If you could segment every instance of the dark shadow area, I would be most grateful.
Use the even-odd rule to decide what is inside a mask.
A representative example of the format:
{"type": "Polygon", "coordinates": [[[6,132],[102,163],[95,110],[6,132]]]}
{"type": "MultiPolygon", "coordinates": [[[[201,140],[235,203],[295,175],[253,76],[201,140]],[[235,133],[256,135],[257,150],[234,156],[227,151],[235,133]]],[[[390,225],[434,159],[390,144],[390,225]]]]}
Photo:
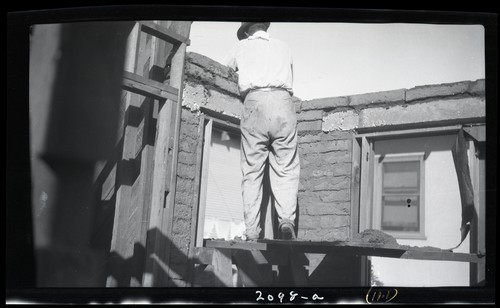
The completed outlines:
{"type": "Polygon", "coordinates": [[[326,254],[319,264],[309,276],[309,287],[361,287],[359,279],[360,275],[359,257],[352,254],[344,254],[340,252],[334,254],[326,254]]]}

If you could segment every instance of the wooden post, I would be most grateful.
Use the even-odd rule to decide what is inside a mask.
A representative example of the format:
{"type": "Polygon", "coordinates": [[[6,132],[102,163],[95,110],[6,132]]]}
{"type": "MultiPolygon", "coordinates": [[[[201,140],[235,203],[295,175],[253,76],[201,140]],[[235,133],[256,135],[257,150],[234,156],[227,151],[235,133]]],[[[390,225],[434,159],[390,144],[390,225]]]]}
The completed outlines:
{"type": "Polygon", "coordinates": [[[212,263],[215,278],[214,285],[216,287],[233,287],[232,276],[232,261],[231,254],[232,254],[231,250],[225,249],[214,249],[212,263]]]}
{"type": "MultiPolygon", "coordinates": [[[[372,222],[372,180],[373,175],[371,171],[372,167],[372,158],[373,154],[371,150],[371,144],[366,137],[361,137],[360,162],[360,185],[359,208],[359,221],[358,232],[371,228],[372,222]]],[[[361,256],[360,259],[361,267],[361,275],[360,280],[362,286],[370,286],[370,266],[369,257],[361,256]]]]}
{"type": "Polygon", "coordinates": [[[349,236],[353,237],[354,235],[359,233],[360,207],[360,195],[361,159],[361,147],[360,143],[357,138],[354,138],[352,144],[352,161],[351,184],[351,222],[349,232],[349,236]]]}
{"type": "MultiPolygon", "coordinates": [[[[157,132],[155,146],[153,180],[152,185],[149,230],[157,230],[158,232],[151,232],[147,240],[146,253],[147,257],[143,282],[143,286],[166,286],[168,281],[172,224],[174,205],[176,177],[176,165],[181,106],[182,102],[182,90],[184,63],[186,44],[182,43],[178,48],[172,60],[169,84],[173,87],[179,89],[177,104],[169,99],[159,111],[157,121],[157,132]],[[156,260],[160,260],[165,266],[161,266],[156,260]],[[155,236],[159,232],[163,236],[155,236]]],[[[188,37],[191,22],[173,22],[170,29],[182,36],[188,37]]]]}
{"type": "Polygon", "coordinates": [[[270,280],[265,280],[261,274],[259,267],[253,254],[252,255],[253,251],[249,250],[237,250],[234,256],[236,265],[238,270],[238,274],[242,281],[244,287],[257,287],[270,286],[270,280]]]}
{"type": "MultiPolygon", "coordinates": [[[[471,140],[469,143],[469,161],[470,171],[474,192],[474,198],[475,214],[471,223],[470,238],[470,253],[485,253],[485,220],[484,199],[484,180],[485,176],[484,163],[484,157],[477,146],[475,141],[471,140]]],[[[470,285],[473,286],[481,282],[485,279],[485,264],[470,263],[470,285]]]]}

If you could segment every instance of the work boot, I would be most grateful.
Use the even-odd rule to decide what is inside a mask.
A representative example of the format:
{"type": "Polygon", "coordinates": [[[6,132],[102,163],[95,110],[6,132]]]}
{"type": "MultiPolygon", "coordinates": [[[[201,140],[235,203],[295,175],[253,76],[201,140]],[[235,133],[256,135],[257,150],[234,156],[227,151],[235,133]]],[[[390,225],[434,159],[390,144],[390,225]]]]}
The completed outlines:
{"type": "Polygon", "coordinates": [[[296,240],[296,238],[294,228],[292,224],[287,223],[283,223],[281,227],[280,226],[281,234],[281,238],[284,240],[296,240]]]}

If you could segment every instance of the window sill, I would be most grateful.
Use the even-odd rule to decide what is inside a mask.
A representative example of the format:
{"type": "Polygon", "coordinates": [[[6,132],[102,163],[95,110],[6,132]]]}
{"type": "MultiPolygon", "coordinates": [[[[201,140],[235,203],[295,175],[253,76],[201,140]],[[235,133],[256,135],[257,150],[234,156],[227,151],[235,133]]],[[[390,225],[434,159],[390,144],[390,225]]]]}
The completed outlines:
{"type": "Polygon", "coordinates": [[[402,233],[384,231],[382,230],[384,232],[392,236],[397,239],[407,240],[405,239],[414,240],[427,240],[427,238],[424,234],[418,233],[410,234],[412,233],[406,233],[400,232],[402,233]]]}

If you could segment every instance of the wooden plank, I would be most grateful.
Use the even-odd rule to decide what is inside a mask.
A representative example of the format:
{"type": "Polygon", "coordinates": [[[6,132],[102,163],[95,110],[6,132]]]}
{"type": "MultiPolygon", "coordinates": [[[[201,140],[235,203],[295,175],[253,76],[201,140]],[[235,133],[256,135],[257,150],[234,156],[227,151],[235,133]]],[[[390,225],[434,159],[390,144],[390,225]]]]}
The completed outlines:
{"type": "Polygon", "coordinates": [[[214,286],[217,287],[229,287],[233,286],[232,279],[232,262],[231,251],[226,249],[214,249],[213,254],[212,264],[215,277],[214,286]]]}
{"type": "Polygon", "coordinates": [[[282,250],[305,253],[328,253],[339,252],[358,255],[387,257],[394,258],[407,258],[427,260],[435,260],[465,262],[478,263],[485,263],[485,258],[474,254],[450,252],[433,248],[402,246],[393,246],[376,244],[360,243],[349,241],[316,242],[306,241],[297,241],[267,240],[263,239],[255,242],[241,242],[218,240],[206,240],[205,242],[207,247],[245,250],[264,250],[271,251],[282,250]],[[402,256],[407,252],[406,256],[402,256]]]}
{"type": "Polygon", "coordinates": [[[216,248],[197,247],[193,247],[190,251],[190,257],[192,260],[193,264],[212,264],[213,257],[213,253],[215,249],[216,248]]]}
{"type": "Polygon", "coordinates": [[[238,249],[247,250],[267,250],[269,246],[265,243],[261,242],[263,240],[255,241],[247,241],[249,242],[242,241],[238,241],[212,240],[204,240],[205,246],[204,244],[205,247],[218,248],[238,249]]]}
{"type": "MultiPolygon", "coordinates": [[[[202,179],[203,158],[204,159],[203,155],[205,132],[205,117],[201,114],[199,122],[199,127],[200,133],[198,136],[196,152],[196,173],[194,181],[194,187],[201,187],[202,179]]],[[[203,241],[197,241],[197,233],[199,220],[200,202],[201,201],[200,194],[200,189],[195,190],[193,199],[195,200],[192,213],[191,235],[190,239],[195,239],[190,243],[192,247],[197,246],[202,246],[203,241]]]]}
{"type": "Polygon", "coordinates": [[[206,116],[211,118],[217,122],[231,127],[235,129],[236,131],[240,132],[240,119],[234,116],[227,114],[223,114],[217,111],[201,106],[200,107],[200,111],[206,116]]]}
{"type": "Polygon", "coordinates": [[[466,132],[477,141],[480,142],[485,142],[486,140],[486,130],[485,125],[479,125],[477,126],[467,127],[463,127],[464,131],[466,132]]]}
{"type": "Polygon", "coordinates": [[[177,102],[178,98],[178,90],[175,88],[155,81],[150,79],[145,78],[137,74],[132,73],[124,71],[123,82],[123,88],[131,92],[156,99],[161,100],[166,100],[168,99],[177,102]]]}
{"type": "Polygon", "coordinates": [[[204,122],[203,127],[204,136],[203,145],[203,155],[201,166],[201,176],[199,189],[200,193],[198,203],[198,207],[197,230],[195,239],[196,241],[196,246],[202,246],[203,244],[204,225],[205,215],[207,188],[208,174],[208,170],[210,151],[210,147],[212,131],[213,120],[209,120],[206,124],[204,122]]]}
{"type": "MultiPolygon", "coordinates": [[[[178,94],[177,103],[164,107],[171,108],[171,113],[173,116],[173,120],[169,122],[170,127],[169,131],[173,133],[168,137],[173,138],[173,146],[170,152],[172,154],[166,156],[167,160],[165,178],[166,185],[170,187],[170,192],[165,204],[165,209],[163,213],[162,228],[165,232],[168,238],[172,238],[173,229],[175,201],[177,181],[177,173],[179,148],[182,105],[182,100],[184,77],[186,48],[186,44],[182,43],[178,48],[173,57],[171,62],[170,79],[170,85],[179,89],[178,94]]],[[[180,21],[172,24],[170,28],[174,30],[181,35],[189,36],[191,24],[191,22],[180,21]]],[[[170,252],[172,241],[166,243],[166,250],[170,252]]],[[[167,263],[170,263],[170,253],[167,256],[167,263]]],[[[166,275],[171,276],[170,268],[166,275]]]]}
{"type": "Polygon", "coordinates": [[[473,254],[446,252],[421,251],[419,250],[408,250],[402,254],[399,258],[406,259],[434,260],[444,261],[467,262],[481,264],[485,264],[485,257],[480,257],[474,254],[473,254]]]}
{"type": "Polygon", "coordinates": [[[361,147],[360,142],[358,138],[354,138],[352,144],[352,159],[351,182],[351,215],[350,220],[351,222],[349,232],[349,236],[353,237],[354,235],[359,233],[359,224],[360,202],[360,187],[361,165],[361,147]]]}
{"type": "Polygon", "coordinates": [[[155,23],[151,21],[141,21],[141,30],[144,32],[159,38],[172,44],[176,45],[184,43],[187,45],[190,45],[190,39],[173,31],[155,23]]]}
{"type": "MultiPolygon", "coordinates": [[[[471,179],[474,191],[474,200],[475,214],[471,223],[470,236],[470,253],[485,252],[485,227],[484,196],[484,185],[484,159],[481,160],[476,153],[478,150],[476,146],[476,142],[474,140],[470,140],[468,153],[469,157],[469,163],[471,179]]],[[[485,264],[470,264],[470,284],[472,287],[485,279],[485,264]]]]}
{"type": "Polygon", "coordinates": [[[450,126],[444,126],[421,128],[396,130],[375,132],[363,133],[357,134],[357,137],[372,138],[378,138],[391,137],[389,138],[426,134],[424,135],[440,134],[444,134],[456,132],[462,128],[462,125],[452,125],[450,126]]]}
{"type": "MultiPolygon", "coordinates": [[[[160,110],[158,114],[157,125],[157,134],[155,150],[155,164],[152,197],[153,198],[150,222],[150,229],[158,228],[165,238],[172,239],[172,233],[174,214],[176,187],[176,170],[177,166],[176,161],[180,128],[180,117],[182,97],[182,90],[185,54],[186,47],[184,43],[180,45],[172,59],[170,85],[179,89],[178,94],[177,103],[167,100],[167,103],[160,110]],[[174,143],[173,150],[169,150],[168,146],[170,138],[175,138],[174,143]]],[[[165,286],[169,285],[170,267],[165,274],[153,261],[148,259],[146,269],[145,280],[147,280],[146,286],[165,286]]],[[[162,261],[166,264],[170,264],[170,253],[172,242],[171,240],[167,241],[158,238],[148,241],[147,255],[157,255],[161,257],[162,261]]],[[[189,35],[191,22],[176,22],[172,24],[171,28],[183,35],[189,35]]]]}
{"type": "MultiPolygon", "coordinates": [[[[151,197],[151,206],[148,230],[153,232],[149,232],[147,240],[146,251],[147,258],[146,259],[145,272],[143,276],[143,286],[149,287],[156,286],[166,286],[169,281],[164,281],[165,275],[164,270],[155,259],[160,259],[163,263],[167,264],[168,251],[166,248],[167,243],[161,237],[166,236],[166,232],[162,225],[165,200],[168,196],[170,190],[165,177],[167,148],[168,140],[172,133],[169,129],[172,117],[171,108],[160,108],[159,104],[158,109],[156,128],[154,162],[151,197]]],[[[163,105],[163,107],[176,104],[169,98],[163,105]]],[[[145,61],[140,61],[136,68],[136,72],[145,65],[145,61]]],[[[150,59],[156,60],[156,52],[159,50],[151,48],[154,52],[150,59]]],[[[142,55],[141,49],[138,49],[138,56],[142,55]]],[[[152,38],[151,43],[152,45],[156,38],[152,38]]],[[[143,38],[148,35],[142,35],[143,38]]]]}
{"type": "Polygon", "coordinates": [[[360,195],[359,224],[359,228],[358,232],[371,228],[371,219],[372,218],[371,211],[372,206],[371,191],[371,184],[372,180],[370,177],[370,166],[371,146],[366,137],[361,137],[361,153],[360,164],[361,168],[360,179],[360,195]]]}

